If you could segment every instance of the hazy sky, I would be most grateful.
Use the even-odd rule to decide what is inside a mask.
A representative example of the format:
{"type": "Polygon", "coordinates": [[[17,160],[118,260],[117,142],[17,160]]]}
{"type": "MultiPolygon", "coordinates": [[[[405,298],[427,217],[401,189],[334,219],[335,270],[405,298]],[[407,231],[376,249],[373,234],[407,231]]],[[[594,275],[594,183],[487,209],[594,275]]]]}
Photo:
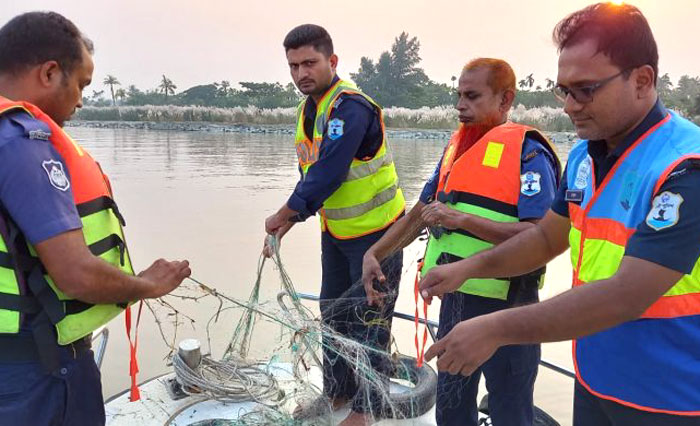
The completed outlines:
{"type": "MultiPolygon", "coordinates": [[[[291,82],[281,42],[290,28],[303,23],[319,23],[331,33],[339,59],[339,75],[344,76],[357,70],[361,56],[377,58],[382,51],[389,49],[394,38],[404,30],[421,41],[422,66],[432,80],[448,83],[466,61],[477,56],[499,57],[511,62],[519,79],[532,71],[538,84],[543,84],[544,77],[556,78],[556,51],[551,41],[551,33],[555,24],[567,14],[592,2],[583,0],[443,0],[421,1],[416,0],[294,1],[272,0],[245,1],[233,0],[129,0],[112,1],[92,0],[0,0],[0,16],[3,23],[21,12],[33,10],[55,10],[70,18],[94,41],[96,47],[94,84],[87,91],[103,88],[101,82],[107,73],[117,76],[123,85],[134,84],[141,88],[154,88],[163,73],[173,80],[180,91],[193,85],[221,81],[268,81],[291,82]]],[[[630,0],[647,15],[659,45],[661,73],[668,72],[674,81],[682,74],[700,75],[700,0],[630,0]]]]}

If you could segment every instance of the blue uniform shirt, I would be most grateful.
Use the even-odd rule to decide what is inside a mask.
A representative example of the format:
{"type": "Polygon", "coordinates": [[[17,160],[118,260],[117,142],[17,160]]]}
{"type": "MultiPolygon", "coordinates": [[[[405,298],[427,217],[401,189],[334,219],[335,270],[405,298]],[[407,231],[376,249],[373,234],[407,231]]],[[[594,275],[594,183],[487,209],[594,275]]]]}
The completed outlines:
{"type": "MultiPolygon", "coordinates": [[[[683,199],[679,209],[678,221],[675,225],[658,230],[652,228],[643,220],[628,241],[626,248],[625,255],[643,259],[686,274],[691,272],[700,255],[700,181],[700,162],[693,160],[681,162],[667,178],[660,188],[659,193],[667,191],[681,195],[683,199]]],[[[589,141],[588,152],[594,163],[596,185],[600,185],[620,157],[636,140],[664,118],[669,113],[659,100],[654,107],[638,127],[633,131],[608,155],[605,141],[589,141]]],[[[564,197],[568,188],[565,171],[561,185],[551,209],[557,214],[568,217],[568,204],[564,197]]]]}
{"type": "MultiPolygon", "coordinates": [[[[521,191],[518,202],[518,216],[520,220],[539,219],[545,215],[551,204],[556,192],[557,182],[555,160],[550,153],[540,142],[530,138],[526,138],[523,144],[521,159],[521,175],[531,172],[540,174],[540,191],[534,194],[528,195],[521,191]]],[[[429,203],[436,193],[439,179],[440,166],[442,162],[441,158],[432,174],[426,183],[419,198],[422,203],[429,203]]]]}
{"type": "MultiPolygon", "coordinates": [[[[294,191],[287,202],[289,208],[299,213],[300,218],[305,219],[315,214],[322,206],[324,201],[340,187],[348,173],[353,158],[363,159],[374,156],[381,146],[383,136],[377,110],[361,95],[350,95],[344,94],[339,97],[328,120],[338,119],[344,122],[341,136],[332,138],[325,132],[320,147],[318,160],[308,168],[306,177],[299,180],[294,191]]],[[[312,136],[314,121],[316,114],[316,105],[312,98],[308,96],[305,108],[306,121],[304,125],[307,136],[312,136]]],[[[333,84],[338,81],[338,77],[334,77],[333,84]]]]}
{"type": "Polygon", "coordinates": [[[45,136],[51,132],[46,124],[33,118],[24,111],[8,112],[0,118],[0,202],[24,234],[30,243],[35,244],[70,230],[79,229],[82,225],[74,201],[70,187],[62,184],[62,179],[56,179],[56,173],[64,173],[66,179],[69,179],[68,171],[61,157],[45,136]]]}

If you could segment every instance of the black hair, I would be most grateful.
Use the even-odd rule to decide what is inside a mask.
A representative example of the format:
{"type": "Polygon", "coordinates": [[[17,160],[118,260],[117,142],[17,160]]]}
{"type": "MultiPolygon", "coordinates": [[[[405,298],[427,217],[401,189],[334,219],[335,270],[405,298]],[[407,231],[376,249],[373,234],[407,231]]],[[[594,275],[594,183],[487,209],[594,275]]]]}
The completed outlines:
{"type": "Polygon", "coordinates": [[[304,46],[311,46],[319,52],[323,53],[326,57],[330,57],[334,53],[332,40],[329,34],[323,27],[312,24],[305,24],[296,27],[289,32],[285,38],[283,44],[286,52],[292,49],[297,49],[304,46]]]}
{"type": "Polygon", "coordinates": [[[560,51],[566,47],[580,42],[584,40],[591,39],[597,41],[597,50],[610,58],[612,62],[622,70],[648,65],[652,67],[656,77],[658,77],[658,52],[656,42],[648,22],[639,9],[634,6],[626,4],[619,5],[610,2],[593,4],[573,13],[558,23],[553,32],[553,38],[560,51]]]}
{"type": "Polygon", "coordinates": [[[83,46],[91,55],[94,51],[93,45],[70,20],[55,12],[30,12],[16,16],[0,28],[0,73],[15,73],[20,72],[27,68],[53,60],[58,63],[64,74],[70,74],[83,59],[83,46]]]}

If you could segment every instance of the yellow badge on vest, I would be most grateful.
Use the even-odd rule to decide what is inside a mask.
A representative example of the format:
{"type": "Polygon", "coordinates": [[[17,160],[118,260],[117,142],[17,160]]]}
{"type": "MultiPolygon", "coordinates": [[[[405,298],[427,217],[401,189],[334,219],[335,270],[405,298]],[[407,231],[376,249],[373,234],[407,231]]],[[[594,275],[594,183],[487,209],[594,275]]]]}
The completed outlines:
{"type": "Polygon", "coordinates": [[[500,164],[501,159],[504,149],[504,144],[490,141],[487,146],[483,160],[481,165],[494,168],[498,168],[500,164]]]}
{"type": "Polygon", "coordinates": [[[454,152],[454,147],[453,145],[449,145],[443,159],[442,166],[443,167],[447,167],[447,164],[449,164],[449,162],[454,152]]]}

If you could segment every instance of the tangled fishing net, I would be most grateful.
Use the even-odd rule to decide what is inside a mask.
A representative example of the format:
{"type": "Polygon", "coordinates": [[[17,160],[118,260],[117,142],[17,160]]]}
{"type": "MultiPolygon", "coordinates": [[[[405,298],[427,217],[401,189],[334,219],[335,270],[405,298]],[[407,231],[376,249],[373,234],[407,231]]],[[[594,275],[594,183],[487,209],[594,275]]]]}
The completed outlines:
{"type": "MultiPolygon", "coordinates": [[[[371,411],[375,417],[410,418],[421,414],[426,410],[409,401],[397,402],[390,392],[390,382],[398,380],[409,387],[415,379],[415,360],[408,362],[395,350],[387,351],[372,344],[373,336],[349,336],[338,332],[338,323],[330,324],[302,303],[281,260],[278,246],[274,243],[275,253],[271,259],[260,257],[256,280],[246,300],[240,300],[222,293],[210,286],[193,278],[184,284],[173,294],[149,303],[148,307],[154,315],[162,336],[171,349],[170,357],[178,382],[185,393],[198,396],[197,400],[212,399],[224,402],[253,402],[253,408],[244,412],[235,420],[219,420],[205,425],[332,425],[332,400],[324,393],[322,366],[343,362],[354,370],[353,383],[363,401],[355,402],[371,411]],[[195,321],[185,313],[181,301],[198,302],[202,300],[214,301],[216,308],[206,325],[207,351],[195,368],[191,368],[177,352],[178,328],[188,321],[194,326],[195,321]],[[280,288],[275,296],[263,298],[262,279],[266,263],[272,261],[279,275],[280,288]],[[233,328],[233,334],[225,341],[211,336],[233,328]],[[295,407],[305,407],[314,406],[310,415],[295,413],[295,407]],[[223,353],[219,356],[214,355],[219,349],[223,353]],[[378,370],[377,365],[389,366],[378,370]]],[[[321,302],[321,311],[341,321],[361,321],[367,326],[368,333],[385,333],[390,336],[391,320],[368,307],[360,282],[339,298],[321,302]]],[[[385,293],[385,304],[394,304],[397,288],[385,293]]],[[[398,271],[384,271],[386,275],[403,273],[400,267],[398,271]]]]}

